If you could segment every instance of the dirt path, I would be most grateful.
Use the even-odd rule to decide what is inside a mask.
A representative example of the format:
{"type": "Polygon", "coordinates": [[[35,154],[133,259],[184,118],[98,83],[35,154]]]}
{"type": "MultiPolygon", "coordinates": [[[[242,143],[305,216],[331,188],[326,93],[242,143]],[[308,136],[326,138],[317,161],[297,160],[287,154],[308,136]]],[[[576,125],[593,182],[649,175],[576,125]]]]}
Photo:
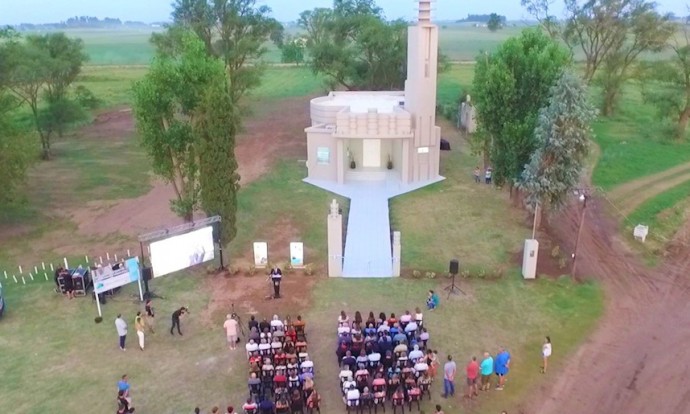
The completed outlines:
{"type": "MultiPolygon", "coordinates": [[[[604,286],[607,302],[606,311],[596,331],[567,362],[562,372],[549,371],[552,382],[537,390],[529,402],[517,408],[519,413],[560,414],[605,413],[657,413],[680,414],[690,412],[690,394],[686,382],[690,376],[690,352],[686,345],[690,339],[690,330],[684,329],[690,309],[690,281],[687,274],[690,269],[690,252],[685,248],[685,254],[670,261],[657,270],[646,269],[636,258],[629,254],[616,237],[616,223],[605,215],[602,200],[593,199],[588,208],[579,249],[580,264],[578,274],[594,275],[604,286]]],[[[579,207],[573,204],[555,221],[551,231],[571,251],[575,232],[579,221],[579,207]]]]}
{"type": "Polygon", "coordinates": [[[671,188],[684,182],[690,180],[690,163],[685,163],[659,173],[641,178],[624,184],[615,188],[607,193],[612,202],[616,204],[624,214],[628,214],[633,211],[646,200],[656,196],[671,188]]]}
{"type": "MultiPolygon", "coordinates": [[[[280,158],[306,156],[306,141],[303,128],[309,123],[308,104],[310,98],[304,97],[269,104],[262,116],[250,118],[244,126],[244,132],[237,137],[236,155],[241,179],[241,185],[246,185],[258,179],[270,169],[270,164],[280,158]]],[[[103,236],[119,233],[131,239],[142,233],[181,223],[181,219],[169,210],[169,201],[175,197],[173,189],[170,185],[152,177],[152,189],[146,194],[136,198],[109,202],[94,201],[81,208],[70,209],[70,217],[78,226],[79,232],[83,234],[103,236]]],[[[124,128],[129,132],[134,133],[134,123],[131,111],[118,110],[99,115],[95,123],[84,128],[89,135],[103,138],[124,128]]]]}

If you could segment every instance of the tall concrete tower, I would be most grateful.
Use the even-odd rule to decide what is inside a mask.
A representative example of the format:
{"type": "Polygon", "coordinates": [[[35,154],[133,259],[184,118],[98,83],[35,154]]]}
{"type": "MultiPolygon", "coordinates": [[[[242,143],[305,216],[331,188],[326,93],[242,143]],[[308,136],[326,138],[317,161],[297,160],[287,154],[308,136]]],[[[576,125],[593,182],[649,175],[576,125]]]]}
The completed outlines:
{"type": "Polygon", "coordinates": [[[403,148],[403,157],[408,156],[410,168],[402,172],[404,182],[434,180],[439,176],[440,138],[440,128],[436,126],[436,108],[438,53],[438,27],[431,22],[431,6],[432,0],[419,0],[418,24],[408,27],[408,46],[407,79],[405,83],[405,109],[412,114],[414,137],[411,148],[403,148]]]}

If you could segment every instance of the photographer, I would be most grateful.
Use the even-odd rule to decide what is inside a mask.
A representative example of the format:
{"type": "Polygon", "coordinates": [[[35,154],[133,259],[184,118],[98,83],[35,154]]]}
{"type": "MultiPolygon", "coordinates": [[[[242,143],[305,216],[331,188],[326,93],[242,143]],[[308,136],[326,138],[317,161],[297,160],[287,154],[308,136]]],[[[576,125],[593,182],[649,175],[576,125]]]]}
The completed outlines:
{"type": "Polygon", "coordinates": [[[181,336],[183,335],[180,328],[180,317],[185,314],[189,314],[189,310],[188,308],[184,306],[173,312],[172,317],[172,325],[170,331],[171,335],[174,335],[174,328],[177,327],[178,332],[181,336]]]}

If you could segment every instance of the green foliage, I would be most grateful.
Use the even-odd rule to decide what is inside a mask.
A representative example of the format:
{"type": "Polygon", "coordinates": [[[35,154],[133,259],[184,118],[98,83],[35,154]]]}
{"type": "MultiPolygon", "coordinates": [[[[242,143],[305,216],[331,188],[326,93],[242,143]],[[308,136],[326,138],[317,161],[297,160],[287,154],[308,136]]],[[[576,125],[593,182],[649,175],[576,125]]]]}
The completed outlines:
{"type": "Polygon", "coordinates": [[[15,204],[22,198],[22,186],[25,180],[27,169],[30,163],[33,148],[25,133],[14,123],[14,110],[17,106],[16,99],[5,90],[2,84],[0,84],[0,207],[15,204]]]}
{"type": "Polygon", "coordinates": [[[525,29],[520,36],[507,40],[494,54],[486,54],[477,58],[473,88],[478,122],[482,133],[475,136],[483,142],[475,143],[475,147],[483,148],[490,153],[494,183],[499,186],[505,183],[512,185],[518,180],[536,147],[536,141],[533,133],[537,123],[538,110],[547,104],[550,89],[570,60],[568,52],[538,29],[525,29]]]}
{"type": "Polygon", "coordinates": [[[306,43],[306,39],[299,37],[295,37],[287,36],[281,46],[281,63],[294,63],[299,65],[303,63],[305,59],[306,43]]]}
{"type": "Polygon", "coordinates": [[[198,125],[199,117],[203,119],[204,101],[211,88],[225,89],[225,75],[222,63],[215,58],[208,56],[204,44],[193,33],[188,33],[182,37],[182,47],[178,56],[163,55],[154,60],[150,70],[143,80],[134,84],[134,109],[139,133],[145,150],[152,161],[154,173],[172,183],[177,198],[171,202],[172,210],[187,220],[192,220],[194,211],[198,208],[200,192],[199,176],[200,170],[200,132],[198,125]]]}
{"type": "Polygon", "coordinates": [[[43,159],[51,158],[52,135],[56,133],[61,136],[67,125],[83,119],[84,115],[68,96],[69,88],[81,71],[82,66],[87,59],[81,39],[70,39],[63,33],[51,33],[43,35],[29,35],[23,42],[11,41],[3,46],[6,63],[8,84],[13,93],[29,106],[41,143],[43,159]],[[41,108],[41,97],[45,98],[47,108],[41,108]]]}
{"type": "Polygon", "coordinates": [[[565,71],[552,88],[548,106],[540,110],[537,127],[534,132],[537,147],[530,160],[529,164],[525,166],[519,186],[526,194],[526,202],[533,210],[540,202],[547,210],[561,208],[571,190],[578,184],[588,151],[589,141],[592,135],[591,124],[596,119],[596,112],[588,101],[588,91],[582,81],[572,73],[565,71]]]}
{"type": "Polygon", "coordinates": [[[281,43],[283,28],[279,22],[270,17],[271,9],[266,6],[256,6],[256,0],[175,0],[173,13],[174,25],[164,34],[152,36],[152,40],[159,50],[165,50],[164,43],[179,43],[179,33],[175,26],[192,30],[202,41],[209,55],[221,58],[225,65],[230,87],[229,92],[233,103],[237,105],[247,93],[259,85],[265,67],[259,63],[268,50],[264,45],[269,39],[281,43]]]}
{"type": "Polygon", "coordinates": [[[502,17],[495,13],[491,13],[488,20],[487,25],[488,29],[493,32],[497,31],[503,27],[503,22],[502,17]]]}
{"type": "Polygon", "coordinates": [[[668,40],[675,33],[675,23],[671,22],[669,16],[661,16],[654,9],[654,3],[641,2],[629,18],[624,20],[625,35],[614,45],[612,50],[604,56],[602,68],[596,80],[602,88],[603,97],[602,102],[602,115],[607,116],[616,111],[623,86],[630,76],[630,70],[642,52],[659,52],[664,49],[668,40]]]}
{"type": "Polygon", "coordinates": [[[406,75],[406,51],[407,23],[401,20],[389,22],[385,21],[381,9],[376,6],[373,0],[336,0],[333,9],[320,8],[305,11],[300,15],[299,26],[306,31],[307,41],[307,49],[311,58],[309,64],[314,73],[327,76],[329,84],[341,86],[351,90],[379,90],[402,89],[406,75]]]}
{"type": "Polygon", "coordinates": [[[101,105],[102,101],[90,90],[86,87],[82,85],[78,85],[74,91],[74,98],[77,103],[83,108],[90,109],[97,109],[101,105]]]}
{"type": "Polygon", "coordinates": [[[237,195],[240,177],[237,171],[237,162],[235,158],[235,137],[240,123],[236,109],[232,102],[226,85],[209,85],[201,105],[197,127],[200,141],[200,174],[199,181],[201,189],[201,206],[208,217],[218,215],[222,217],[220,237],[220,242],[225,246],[234,239],[237,230],[236,225],[237,195]]]}

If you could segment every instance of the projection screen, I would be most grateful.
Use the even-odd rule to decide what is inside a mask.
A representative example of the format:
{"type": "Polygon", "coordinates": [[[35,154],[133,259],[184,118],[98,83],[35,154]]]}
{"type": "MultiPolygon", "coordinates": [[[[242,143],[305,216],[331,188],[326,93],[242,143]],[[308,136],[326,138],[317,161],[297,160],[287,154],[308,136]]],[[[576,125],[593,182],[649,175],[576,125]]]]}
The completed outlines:
{"type": "Polygon", "coordinates": [[[153,272],[153,277],[159,277],[214,259],[214,253],[213,230],[211,225],[194,231],[151,243],[150,248],[151,263],[153,272]]]}

